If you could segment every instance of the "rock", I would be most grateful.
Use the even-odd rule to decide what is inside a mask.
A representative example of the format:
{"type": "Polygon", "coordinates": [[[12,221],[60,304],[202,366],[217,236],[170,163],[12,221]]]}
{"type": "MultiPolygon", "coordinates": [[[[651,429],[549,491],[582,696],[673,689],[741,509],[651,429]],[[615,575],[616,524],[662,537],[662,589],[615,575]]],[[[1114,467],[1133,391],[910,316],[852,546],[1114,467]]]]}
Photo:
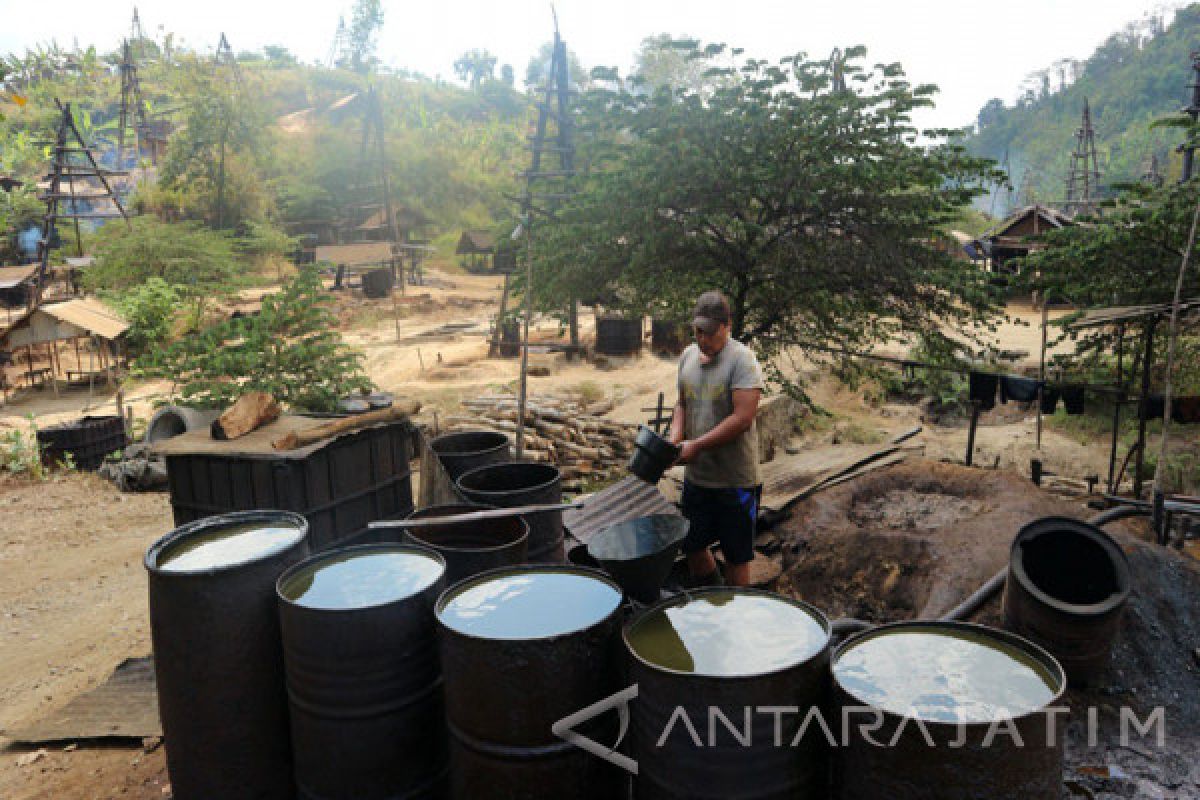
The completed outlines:
{"type": "Polygon", "coordinates": [[[761,588],[765,587],[777,580],[782,573],[782,560],[777,557],[772,557],[756,554],[749,567],[749,584],[754,587],[761,588]]]}

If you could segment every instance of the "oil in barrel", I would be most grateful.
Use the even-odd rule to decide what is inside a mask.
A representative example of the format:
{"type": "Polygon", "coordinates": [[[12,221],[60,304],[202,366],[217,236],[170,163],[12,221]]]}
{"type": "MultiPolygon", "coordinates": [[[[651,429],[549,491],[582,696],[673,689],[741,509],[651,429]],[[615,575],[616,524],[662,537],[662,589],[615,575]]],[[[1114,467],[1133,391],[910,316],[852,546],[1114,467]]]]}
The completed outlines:
{"type": "Polygon", "coordinates": [[[747,594],[726,590],[706,593],[696,598],[681,597],[679,602],[651,613],[634,624],[627,633],[629,648],[648,663],[677,672],[710,676],[735,676],[763,674],[806,661],[822,650],[828,642],[829,635],[822,623],[800,606],[768,595],[747,594]]]}
{"type": "Polygon", "coordinates": [[[290,575],[280,589],[284,597],[298,605],[310,608],[333,610],[346,610],[372,607],[414,595],[432,585],[444,572],[443,564],[431,556],[411,551],[372,551],[350,550],[315,562],[290,575]]]}
{"type": "Polygon", "coordinates": [[[158,557],[157,568],[168,572],[187,572],[211,569],[243,563],[282,549],[294,543],[300,533],[300,528],[265,521],[240,523],[185,537],[170,547],[158,557]]]}
{"type": "Polygon", "coordinates": [[[931,722],[966,723],[987,722],[1006,717],[1014,717],[1042,709],[1056,696],[1058,682],[1046,666],[1018,648],[973,632],[916,626],[864,638],[843,651],[834,663],[834,673],[842,686],[865,705],[931,722]]]}
{"type": "Polygon", "coordinates": [[[550,637],[583,629],[607,617],[621,604],[621,593],[610,584],[584,574],[565,571],[546,572],[530,570],[505,573],[501,576],[473,581],[457,591],[442,604],[439,617],[447,627],[461,633],[485,638],[518,640],[550,637]]]}

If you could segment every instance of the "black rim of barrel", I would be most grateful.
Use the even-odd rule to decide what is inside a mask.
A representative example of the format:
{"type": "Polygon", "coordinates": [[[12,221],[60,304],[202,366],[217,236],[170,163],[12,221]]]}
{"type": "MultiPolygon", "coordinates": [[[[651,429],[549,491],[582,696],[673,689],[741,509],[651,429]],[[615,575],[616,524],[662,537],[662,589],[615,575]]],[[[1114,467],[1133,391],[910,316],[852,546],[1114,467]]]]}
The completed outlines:
{"type": "Polygon", "coordinates": [[[1082,616],[1103,616],[1110,613],[1127,601],[1131,586],[1131,574],[1128,560],[1120,546],[1105,532],[1087,523],[1067,517],[1049,517],[1036,520],[1024,526],[1014,539],[1010,551],[1010,567],[1023,589],[1044,605],[1069,613],[1082,616]],[[1026,544],[1038,537],[1064,531],[1088,539],[1104,551],[1111,561],[1116,574],[1117,590],[1101,602],[1092,604],[1073,604],[1048,594],[1042,590],[1027,572],[1023,549],[1026,544]]]}
{"type": "Polygon", "coordinates": [[[517,491],[524,492],[531,492],[545,489],[561,479],[561,474],[557,467],[545,463],[522,461],[506,461],[480,466],[461,475],[457,481],[462,488],[476,494],[485,496],[504,497],[512,494],[517,491]],[[502,489],[475,488],[469,485],[468,477],[477,481],[481,475],[488,471],[499,471],[504,468],[518,467],[532,471],[545,472],[549,477],[545,480],[527,485],[512,486],[502,489]]]}
{"type": "Polygon", "coordinates": [[[810,659],[803,659],[771,670],[755,673],[713,676],[674,670],[649,661],[636,652],[629,640],[629,633],[639,624],[653,614],[671,607],[713,594],[730,592],[742,595],[766,597],[793,605],[808,613],[821,625],[826,637],[824,644],[809,657],[814,657],[833,645],[831,624],[825,613],[807,602],[769,591],[747,587],[728,587],[722,586],[682,592],[648,606],[626,623],[622,629],[622,638],[626,651],[644,667],[666,674],[693,677],[717,678],[724,682],[759,679],[783,673],[810,659]]]}
{"type": "MultiPolygon", "coordinates": [[[[509,549],[517,545],[523,540],[528,541],[530,529],[527,521],[521,515],[502,519],[515,519],[521,525],[521,534],[502,543],[489,547],[460,547],[429,541],[422,536],[423,528],[401,528],[405,533],[426,547],[457,554],[484,553],[495,553],[509,549]]],[[[437,505],[415,510],[406,516],[404,520],[415,519],[427,519],[436,518],[427,512],[444,510],[447,514],[456,513],[453,509],[488,510],[497,509],[495,505],[463,503],[437,505]]],[[[449,522],[447,526],[460,525],[467,525],[472,523],[457,523],[449,522]]]]}
{"type": "MultiPolygon", "coordinates": [[[[970,632],[985,638],[990,638],[1019,649],[1033,657],[1051,672],[1056,684],[1054,697],[1039,708],[1011,717],[1014,721],[1040,713],[1059,704],[1067,690],[1066,672],[1056,658],[1042,647],[1026,638],[1005,630],[974,623],[940,620],[910,620],[883,624],[852,635],[835,648],[830,663],[830,671],[833,682],[839,691],[892,718],[916,721],[917,718],[887,710],[865,702],[859,695],[845,687],[838,678],[836,667],[839,660],[844,653],[856,645],[870,639],[896,631],[934,629],[970,632]]],[[[963,723],[920,720],[925,726],[963,727],[963,723]]],[[[966,727],[977,725],[986,726],[994,722],[965,722],[966,727]]]]}
{"type": "Polygon", "coordinates": [[[337,614],[352,610],[362,610],[383,607],[409,599],[429,587],[424,587],[402,597],[398,597],[378,603],[355,606],[351,609],[316,607],[297,602],[284,593],[284,586],[293,576],[302,570],[315,564],[340,558],[350,554],[366,552],[388,553],[401,552],[418,554],[432,558],[440,564],[444,576],[446,569],[446,562],[443,556],[431,548],[420,545],[401,543],[369,543],[321,551],[288,568],[277,579],[275,587],[277,597],[284,603],[308,612],[337,614]]]}
{"type": "Polygon", "coordinates": [[[507,435],[502,433],[482,430],[473,430],[444,434],[436,437],[430,443],[431,449],[439,456],[451,455],[457,456],[486,454],[509,448],[509,439],[507,435]],[[460,449],[453,446],[461,442],[469,442],[474,439],[491,439],[494,443],[487,446],[479,446],[469,449],[460,449]]]}
{"type": "Polygon", "coordinates": [[[474,585],[508,575],[535,573],[566,573],[595,579],[613,588],[619,599],[613,611],[584,626],[543,636],[521,637],[515,641],[549,641],[562,637],[574,636],[599,624],[620,613],[625,599],[622,589],[608,574],[598,569],[568,564],[528,564],[512,567],[499,567],[468,577],[445,589],[434,605],[434,613],[439,629],[452,635],[474,640],[494,642],[510,640],[473,634],[447,625],[442,618],[442,612],[453,597],[474,585]]]}
{"type": "Polygon", "coordinates": [[[223,513],[191,521],[168,532],[149,547],[144,556],[144,566],[151,573],[175,576],[210,576],[215,573],[245,567],[277,555],[308,536],[309,528],[307,521],[302,515],[282,510],[252,510],[223,513]],[[251,558],[230,564],[192,570],[166,570],[158,564],[159,558],[176,542],[199,531],[207,529],[220,529],[250,522],[287,520],[300,534],[295,538],[274,546],[251,558]]]}

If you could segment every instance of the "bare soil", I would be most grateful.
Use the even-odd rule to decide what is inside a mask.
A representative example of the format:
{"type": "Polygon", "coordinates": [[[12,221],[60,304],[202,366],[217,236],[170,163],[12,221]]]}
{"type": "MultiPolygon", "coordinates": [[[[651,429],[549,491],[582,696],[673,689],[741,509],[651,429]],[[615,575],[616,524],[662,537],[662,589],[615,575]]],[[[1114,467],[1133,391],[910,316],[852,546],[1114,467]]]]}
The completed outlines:
{"type": "MultiPolygon", "coordinates": [[[[1082,516],[1082,508],[1032,489],[1024,476],[1034,454],[1052,471],[1075,477],[1103,473],[1107,463],[1106,442],[1082,443],[1046,430],[1040,452],[1034,450],[1034,415],[1010,405],[984,416],[977,439],[976,463],[999,469],[960,471],[937,460],[961,461],[967,433],[961,421],[928,419],[918,407],[900,404],[875,406],[803,363],[816,401],[837,414],[831,427],[796,438],[800,448],[881,437],[924,423],[921,439],[929,460],[888,470],[827,491],[800,507],[782,532],[785,573],[779,585],[831,612],[881,621],[938,613],[952,606],[1003,564],[1012,532],[1027,518],[1064,511],[1082,516]]],[[[93,476],[67,474],[39,484],[0,480],[0,730],[49,711],[104,680],[120,660],[150,652],[142,555],[149,544],[172,527],[169,503],[163,494],[125,495],[93,476]]],[[[499,278],[434,274],[430,283],[392,299],[368,300],[349,292],[336,298],[342,333],[364,353],[368,374],[383,389],[424,402],[423,419],[457,410],[460,399],[515,384],[518,368],[516,359],[486,359],[488,324],[498,302],[499,278]]],[[[1132,605],[1114,684],[1140,698],[1183,698],[1174,704],[1195,719],[1196,675],[1198,579],[1194,565],[1164,551],[1126,542],[1145,590],[1132,605]]],[[[162,749],[80,745],[76,749],[0,750],[0,798],[7,800],[94,798],[161,799],[169,795],[162,749]]],[[[531,391],[541,393],[571,389],[614,399],[616,419],[642,422],[661,391],[673,403],[675,360],[646,354],[634,359],[610,359],[602,365],[547,354],[533,357],[549,374],[531,378],[531,391]]],[[[27,430],[31,415],[39,426],[116,408],[112,390],[97,388],[21,391],[0,409],[0,437],[9,429],[27,430]]],[[[124,398],[144,421],[171,388],[163,381],[127,386],[124,398]]],[[[1040,335],[1035,326],[1005,324],[997,336],[1005,348],[1028,351],[1027,364],[1036,361],[1040,335]]],[[[564,341],[556,321],[538,324],[536,339],[564,341]]],[[[1036,312],[1014,306],[1016,318],[1037,323],[1036,312]]],[[[592,334],[591,314],[583,314],[585,342],[592,334]]],[[[1142,757],[1126,753],[1111,757],[1115,764],[1142,757]]],[[[1178,787],[1200,783],[1184,771],[1178,787]]]]}
{"type": "MultiPolygon", "coordinates": [[[[1025,523],[1048,514],[1085,518],[1091,515],[1080,503],[1054,498],[1013,474],[919,460],[885,469],[807,499],[776,532],[784,555],[784,571],[777,590],[811,602],[835,617],[852,617],[878,622],[940,617],[1007,565],[1011,539],[1025,523]]],[[[1195,798],[1200,795],[1200,770],[1193,761],[1200,739],[1200,564],[1186,555],[1142,541],[1147,532],[1136,522],[1107,526],[1129,557],[1134,585],[1107,673],[1094,689],[1071,689],[1066,700],[1072,709],[1067,741],[1065,797],[1195,798]],[[1143,721],[1160,708],[1164,710],[1164,742],[1134,736],[1122,745],[1120,709],[1125,706],[1143,721]],[[1087,708],[1097,708],[1096,741],[1089,741],[1087,708]]],[[[1002,627],[1003,617],[998,596],[982,608],[973,621],[1002,627]]]]}

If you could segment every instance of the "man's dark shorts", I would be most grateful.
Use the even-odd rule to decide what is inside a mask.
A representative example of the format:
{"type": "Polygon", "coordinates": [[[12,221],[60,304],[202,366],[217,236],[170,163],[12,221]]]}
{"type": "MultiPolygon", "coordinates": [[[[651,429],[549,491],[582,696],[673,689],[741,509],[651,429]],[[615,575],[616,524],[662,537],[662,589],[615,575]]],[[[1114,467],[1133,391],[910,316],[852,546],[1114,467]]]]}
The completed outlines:
{"type": "Polygon", "coordinates": [[[697,552],[719,541],[726,563],[733,565],[748,563],[754,559],[754,544],[760,487],[740,488],[708,488],[685,481],[682,496],[682,514],[691,522],[689,531],[681,549],[687,554],[697,552]]]}

